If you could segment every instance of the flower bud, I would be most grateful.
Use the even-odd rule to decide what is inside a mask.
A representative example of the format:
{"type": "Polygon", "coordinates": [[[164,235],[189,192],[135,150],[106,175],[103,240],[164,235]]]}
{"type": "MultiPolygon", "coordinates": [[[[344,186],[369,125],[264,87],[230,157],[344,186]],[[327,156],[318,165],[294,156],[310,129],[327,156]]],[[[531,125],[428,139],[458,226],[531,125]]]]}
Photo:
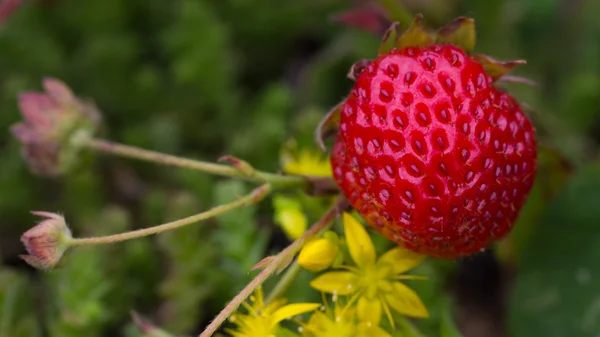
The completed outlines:
{"type": "Polygon", "coordinates": [[[338,240],[332,240],[332,235],[326,235],[323,237],[310,241],[304,245],[298,257],[298,264],[306,269],[314,272],[321,271],[331,266],[337,258],[339,249],[337,244],[333,242],[338,240]]]}
{"type": "Polygon", "coordinates": [[[302,209],[300,201],[296,199],[278,195],[273,198],[273,200],[275,211],[275,222],[282,228],[285,233],[291,240],[295,240],[301,237],[304,233],[307,227],[307,220],[302,209]]]}
{"type": "Polygon", "coordinates": [[[77,143],[78,137],[94,135],[100,124],[100,116],[93,104],[79,100],[63,82],[52,78],[47,78],[43,80],[44,93],[27,92],[19,95],[19,107],[23,117],[22,121],[12,126],[11,130],[13,134],[22,144],[22,152],[31,169],[35,173],[43,175],[56,175],[64,173],[75,164],[80,147],[77,143]]]}
{"type": "Polygon", "coordinates": [[[29,255],[21,255],[20,257],[33,267],[44,270],[52,269],[60,260],[63,254],[69,246],[69,241],[72,237],[71,233],[63,217],[55,213],[43,212],[32,212],[33,214],[45,218],[40,223],[23,234],[21,238],[29,255]]]}

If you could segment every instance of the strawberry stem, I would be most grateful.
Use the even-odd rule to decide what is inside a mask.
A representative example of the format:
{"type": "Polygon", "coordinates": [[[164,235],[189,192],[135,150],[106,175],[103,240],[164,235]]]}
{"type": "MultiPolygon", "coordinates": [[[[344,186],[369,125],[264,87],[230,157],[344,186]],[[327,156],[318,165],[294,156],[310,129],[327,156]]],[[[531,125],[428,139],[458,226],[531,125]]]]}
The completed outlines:
{"type": "Polygon", "coordinates": [[[248,170],[247,166],[244,171],[238,167],[229,166],[179,157],[117,143],[99,139],[85,139],[82,145],[91,149],[119,156],[131,158],[164,165],[190,169],[217,175],[238,178],[257,183],[268,183],[274,188],[308,188],[311,184],[307,178],[302,176],[276,174],[254,170],[248,170]]]}
{"type": "Polygon", "coordinates": [[[237,200],[227,204],[217,206],[207,211],[188,217],[153,227],[145,228],[123,233],[105,236],[84,238],[73,238],[68,240],[68,245],[73,246],[94,245],[115,243],[147,236],[175,229],[217,216],[238,208],[258,203],[271,193],[271,186],[267,184],[259,187],[254,190],[249,194],[237,200]]]}
{"type": "Polygon", "coordinates": [[[198,337],[211,337],[217,330],[238,308],[247,298],[285,263],[299,251],[306,242],[328,228],[334,219],[339,213],[341,209],[345,208],[347,204],[346,200],[341,196],[334,206],[327,211],[304,235],[292,243],[277,255],[275,255],[269,264],[243,289],[238,293],[205,329],[198,337]]]}

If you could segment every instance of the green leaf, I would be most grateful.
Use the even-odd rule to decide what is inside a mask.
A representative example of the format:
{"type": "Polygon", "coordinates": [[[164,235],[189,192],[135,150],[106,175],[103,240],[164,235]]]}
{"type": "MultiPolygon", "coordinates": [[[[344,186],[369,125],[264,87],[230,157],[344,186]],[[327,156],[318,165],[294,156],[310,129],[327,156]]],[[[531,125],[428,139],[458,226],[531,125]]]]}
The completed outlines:
{"type": "Polygon", "coordinates": [[[600,269],[600,232],[598,228],[600,221],[600,167],[596,165],[584,168],[568,182],[567,187],[550,203],[542,217],[539,230],[522,257],[520,269],[510,303],[510,326],[513,337],[528,337],[532,336],[559,337],[567,336],[576,337],[597,336],[600,329],[600,283],[596,282],[600,269]]]}
{"type": "Polygon", "coordinates": [[[463,337],[463,335],[458,329],[455,322],[452,312],[452,302],[448,299],[444,305],[441,321],[441,326],[440,337],[463,337]]]}

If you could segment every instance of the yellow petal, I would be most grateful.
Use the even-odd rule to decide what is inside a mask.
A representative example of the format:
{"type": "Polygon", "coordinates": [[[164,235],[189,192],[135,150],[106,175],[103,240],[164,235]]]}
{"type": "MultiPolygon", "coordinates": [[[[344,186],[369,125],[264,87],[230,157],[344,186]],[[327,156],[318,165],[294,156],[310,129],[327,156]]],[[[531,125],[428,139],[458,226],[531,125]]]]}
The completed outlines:
{"type": "Polygon", "coordinates": [[[358,330],[357,337],[392,337],[389,333],[378,326],[372,325],[367,324],[369,323],[360,323],[358,326],[358,330]]]}
{"type": "Polygon", "coordinates": [[[283,320],[288,319],[301,314],[308,312],[313,311],[320,307],[322,305],[319,303],[298,303],[286,305],[276,310],[273,314],[271,318],[270,325],[271,323],[271,328],[273,327],[283,320]]]}
{"type": "Polygon", "coordinates": [[[353,293],[357,288],[357,276],[350,272],[342,271],[332,271],[321,275],[310,282],[310,286],[322,292],[329,293],[334,293],[338,295],[347,295],[353,293]]]}
{"type": "Polygon", "coordinates": [[[305,215],[302,210],[302,206],[299,200],[282,196],[276,196],[273,200],[275,211],[275,222],[280,225],[288,237],[292,240],[296,240],[303,235],[307,227],[307,220],[305,215]]]}
{"type": "Polygon", "coordinates": [[[352,258],[359,268],[374,263],[376,258],[375,251],[372,241],[363,225],[360,224],[353,216],[348,213],[344,213],[343,218],[345,235],[349,251],[352,258]]]}
{"type": "Polygon", "coordinates": [[[404,284],[396,281],[393,286],[393,291],[385,295],[385,299],[386,301],[392,309],[406,316],[412,317],[423,318],[429,317],[429,313],[415,291],[414,291],[404,284]]]}
{"type": "Polygon", "coordinates": [[[286,154],[283,159],[283,169],[286,173],[291,174],[303,175],[320,176],[326,177],[327,176],[332,176],[331,166],[328,158],[324,157],[322,153],[316,149],[302,149],[294,155],[292,154],[286,154]]]}
{"type": "Polygon", "coordinates": [[[381,318],[382,311],[381,302],[377,300],[368,300],[365,296],[361,296],[357,304],[357,314],[360,322],[370,323],[374,326],[378,326],[381,318]]]}
{"type": "Polygon", "coordinates": [[[421,263],[425,258],[425,256],[420,254],[415,253],[405,248],[401,247],[397,247],[388,251],[380,257],[377,263],[378,266],[382,266],[386,264],[392,268],[393,274],[400,274],[412,269],[421,263]]]}
{"type": "Polygon", "coordinates": [[[305,244],[298,257],[298,264],[304,268],[311,271],[320,271],[325,269],[332,265],[338,253],[338,246],[333,244],[331,241],[325,238],[319,238],[305,244]]]}

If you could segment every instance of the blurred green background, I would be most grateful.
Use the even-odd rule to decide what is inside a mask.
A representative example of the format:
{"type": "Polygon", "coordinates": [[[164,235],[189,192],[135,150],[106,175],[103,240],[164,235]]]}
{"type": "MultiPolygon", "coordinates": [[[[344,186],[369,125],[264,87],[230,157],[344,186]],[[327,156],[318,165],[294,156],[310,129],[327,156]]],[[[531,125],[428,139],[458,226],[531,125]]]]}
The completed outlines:
{"type": "MultiPolygon", "coordinates": [[[[130,322],[129,310],[137,310],[175,334],[196,334],[251,277],[247,270],[262,257],[288,244],[273,222],[271,202],[242,209],[213,220],[156,237],[110,246],[81,248],[68,255],[65,266],[49,274],[38,273],[17,258],[24,251],[18,237],[36,221],[29,210],[61,211],[77,235],[100,235],[153,225],[199,212],[248,192],[252,186],[207,175],[98,155],[87,168],[58,180],[32,176],[20,156],[18,143],[9,135],[8,127],[20,119],[16,103],[17,93],[39,89],[42,76],[62,78],[80,96],[94,98],[105,119],[103,135],[112,140],[174,154],[213,161],[225,153],[246,159],[259,169],[278,171],[281,144],[294,137],[302,147],[313,147],[312,130],[327,110],[345,96],[352,83],[344,77],[353,61],[376,56],[378,36],[333,22],[330,16],[364,2],[336,0],[40,0],[25,2],[0,24],[0,151],[0,337],[141,336],[130,322]]],[[[595,158],[600,134],[600,2],[596,0],[404,0],[403,5],[413,13],[424,13],[427,23],[436,28],[460,15],[475,17],[479,29],[476,50],[501,59],[525,59],[529,62],[515,72],[538,83],[536,87],[517,84],[505,85],[528,107],[538,127],[540,144],[554,150],[542,150],[540,173],[533,194],[513,235],[494,252],[441,267],[434,262],[423,267],[438,276],[420,293],[430,308],[443,292],[457,299],[453,313],[464,336],[530,336],[599,336],[600,327],[600,171],[595,158]]],[[[314,294],[299,285],[290,296],[301,301],[314,294]]],[[[320,214],[308,214],[313,221],[320,214]]]]}

